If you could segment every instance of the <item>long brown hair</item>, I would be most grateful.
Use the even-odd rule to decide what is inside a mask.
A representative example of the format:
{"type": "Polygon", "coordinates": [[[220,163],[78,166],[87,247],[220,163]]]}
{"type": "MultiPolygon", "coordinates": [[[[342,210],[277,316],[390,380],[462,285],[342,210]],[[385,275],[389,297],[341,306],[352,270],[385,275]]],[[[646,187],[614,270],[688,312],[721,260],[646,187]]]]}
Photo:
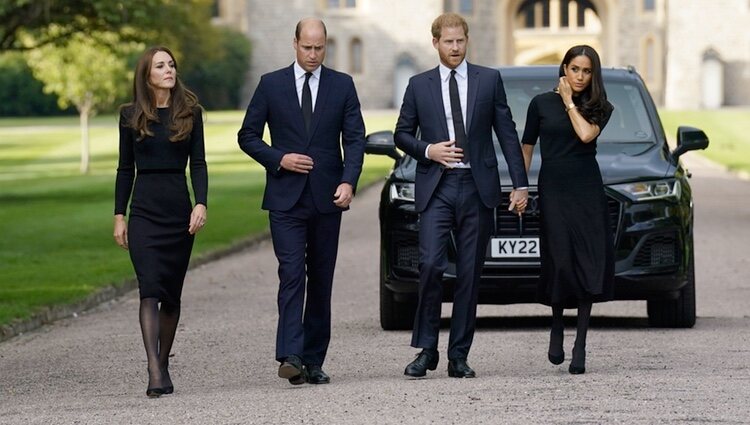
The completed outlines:
{"type": "Polygon", "coordinates": [[[603,81],[601,66],[601,62],[598,54],[591,46],[585,45],[572,46],[566,53],[559,68],[559,77],[565,76],[565,67],[575,58],[579,56],[584,56],[590,59],[592,66],[591,84],[574,100],[582,116],[588,121],[600,125],[606,115],[612,111],[613,107],[608,101],[606,92],[603,81]]]}
{"type": "MultiPolygon", "coordinates": [[[[153,58],[156,53],[162,51],[168,54],[174,62],[176,71],[178,67],[174,54],[167,48],[162,46],[155,46],[146,50],[138,60],[135,70],[133,82],[133,101],[122,106],[121,108],[132,108],[128,117],[128,126],[138,131],[139,135],[138,140],[142,140],[147,136],[153,136],[153,132],[148,127],[148,122],[159,122],[156,105],[156,97],[153,89],[149,84],[149,80],[153,58]]],[[[192,130],[193,124],[193,107],[200,107],[197,96],[183,85],[178,75],[176,73],[174,86],[170,91],[170,120],[169,124],[170,135],[169,140],[173,142],[184,140],[192,130]]]]}

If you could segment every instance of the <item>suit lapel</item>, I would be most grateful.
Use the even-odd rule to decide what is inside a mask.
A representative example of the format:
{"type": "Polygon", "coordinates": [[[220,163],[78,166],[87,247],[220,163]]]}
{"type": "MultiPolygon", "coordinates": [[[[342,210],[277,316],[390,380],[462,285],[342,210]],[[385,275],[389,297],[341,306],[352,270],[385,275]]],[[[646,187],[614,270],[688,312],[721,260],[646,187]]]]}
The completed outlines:
{"type": "Polygon", "coordinates": [[[449,137],[449,133],[447,125],[447,118],[446,118],[442,95],[441,77],[438,66],[429,74],[430,84],[430,90],[435,108],[437,111],[439,120],[444,131],[445,139],[446,141],[449,137]]]}
{"type": "Polygon", "coordinates": [[[468,80],[467,93],[467,117],[465,129],[467,136],[467,138],[470,133],[474,109],[476,102],[479,85],[479,73],[472,64],[467,63],[467,76],[468,80]]]}
{"type": "Polygon", "coordinates": [[[326,103],[329,92],[332,85],[331,76],[327,69],[321,65],[320,81],[319,81],[317,94],[310,128],[310,132],[308,135],[307,144],[309,144],[312,138],[312,136],[315,132],[320,121],[323,111],[323,107],[326,103]]]}
{"type": "Polygon", "coordinates": [[[283,94],[288,105],[287,109],[292,117],[292,123],[298,127],[302,134],[304,134],[305,129],[303,116],[297,93],[294,69],[293,65],[286,69],[285,74],[285,80],[283,88],[283,94]]]}

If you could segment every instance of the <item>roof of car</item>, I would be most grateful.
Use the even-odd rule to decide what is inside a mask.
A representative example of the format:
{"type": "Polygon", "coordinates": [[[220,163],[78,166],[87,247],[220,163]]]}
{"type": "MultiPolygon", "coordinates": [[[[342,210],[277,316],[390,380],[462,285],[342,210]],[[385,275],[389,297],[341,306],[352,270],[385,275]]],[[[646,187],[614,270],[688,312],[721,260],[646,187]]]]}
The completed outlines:
{"type": "MultiPolygon", "coordinates": [[[[530,66],[504,66],[498,67],[503,78],[521,79],[526,78],[557,78],[559,67],[558,65],[532,65],[530,66]]],[[[637,71],[631,66],[624,68],[618,67],[602,68],[603,78],[610,79],[617,79],[630,80],[639,79],[637,71]]]]}

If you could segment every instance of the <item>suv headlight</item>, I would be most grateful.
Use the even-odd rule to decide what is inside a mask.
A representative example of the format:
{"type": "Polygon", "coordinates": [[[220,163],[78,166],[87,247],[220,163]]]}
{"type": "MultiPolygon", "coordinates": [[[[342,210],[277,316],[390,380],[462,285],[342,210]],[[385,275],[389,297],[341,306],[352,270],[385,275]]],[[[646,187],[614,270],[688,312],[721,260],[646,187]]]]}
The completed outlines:
{"type": "Polygon", "coordinates": [[[415,187],[414,183],[400,182],[396,182],[391,184],[389,194],[390,201],[392,202],[396,200],[414,202],[415,194],[415,187]]]}
{"type": "Polygon", "coordinates": [[[611,188],[626,196],[635,202],[642,202],[662,199],[679,200],[681,191],[680,181],[673,179],[668,180],[650,181],[611,185],[611,188]]]}

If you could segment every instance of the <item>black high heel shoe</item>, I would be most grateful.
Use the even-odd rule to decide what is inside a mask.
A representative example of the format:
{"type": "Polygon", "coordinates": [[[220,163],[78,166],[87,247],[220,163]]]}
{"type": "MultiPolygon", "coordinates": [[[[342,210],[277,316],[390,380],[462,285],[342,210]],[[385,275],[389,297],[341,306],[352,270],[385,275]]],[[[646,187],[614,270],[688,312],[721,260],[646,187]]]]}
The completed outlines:
{"type": "Polygon", "coordinates": [[[558,335],[553,328],[550,335],[550,344],[548,352],[548,359],[551,363],[555,365],[559,365],[563,363],[565,359],[565,355],[564,350],[562,346],[563,342],[563,331],[560,331],[558,335]]]}
{"type": "MultiPolygon", "coordinates": [[[[152,387],[148,386],[146,391],[146,395],[150,398],[158,398],[162,395],[165,394],[165,388],[161,387],[152,387]]],[[[147,368],[147,372],[149,373],[149,385],[151,385],[150,369],[147,368]]]]}
{"type": "Polygon", "coordinates": [[[559,365],[563,363],[565,359],[565,357],[564,353],[563,353],[559,355],[554,355],[550,352],[548,352],[548,359],[551,363],[555,365],[559,365]]]}
{"type": "Polygon", "coordinates": [[[164,388],[147,388],[146,393],[146,395],[150,398],[158,398],[162,395],[166,393],[164,388]]]}
{"type": "Polygon", "coordinates": [[[581,349],[576,349],[574,346],[572,360],[569,366],[569,373],[574,375],[581,374],[585,374],[585,348],[581,349]]]}

